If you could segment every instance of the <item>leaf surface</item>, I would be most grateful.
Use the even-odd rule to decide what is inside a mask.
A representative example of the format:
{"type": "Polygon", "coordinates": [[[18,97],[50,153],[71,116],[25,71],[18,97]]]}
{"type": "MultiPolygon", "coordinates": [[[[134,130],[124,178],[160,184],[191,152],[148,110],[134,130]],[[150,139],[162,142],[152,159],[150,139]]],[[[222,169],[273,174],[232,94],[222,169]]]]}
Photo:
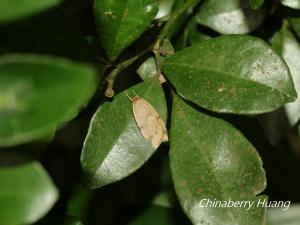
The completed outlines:
{"type": "Polygon", "coordinates": [[[207,205],[208,200],[213,201],[252,201],[256,202],[259,198],[262,202],[265,197],[255,197],[265,189],[266,181],[261,159],[255,149],[239,131],[230,124],[220,119],[215,118],[202,113],[192,108],[177,97],[174,97],[172,113],[171,127],[170,152],[170,165],[176,193],[185,212],[194,224],[232,225],[249,224],[266,224],[265,208],[254,205],[251,208],[245,205],[240,207],[215,207],[207,205]]]}
{"type": "Polygon", "coordinates": [[[24,17],[29,16],[36,13],[41,12],[45,10],[58,4],[61,0],[25,0],[19,1],[5,0],[1,0],[0,3],[0,24],[2,23],[6,23],[24,17]]]}
{"type": "Polygon", "coordinates": [[[58,191],[45,170],[37,161],[29,161],[18,155],[1,153],[0,166],[0,180],[1,178],[0,186],[0,224],[9,224],[13,225],[33,223],[42,217],[52,208],[58,197],[58,191]]]}
{"type": "Polygon", "coordinates": [[[166,59],[163,66],[163,70],[166,76],[175,87],[179,94],[185,98],[207,109],[218,112],[241,114],[256,114],[271,111],[283,105],[296,99],[296,94],[291,76],[288,67],[280,57],[271,49],[269,45],[262,40],[255,37],[244,35],[227,35],[210,39],[187,48],[166,59]]]}
{"type": "MultiPolygon", "coordinates": [[[[132,103],[126,94],[126,92],[122,92],[114,98],[113,102],[107,102],[100,106],[92,119],[87,137],[86,137],[81,158],[81,164],[84,171],[86,184],[91,188],[97,188],[120,180],[134,172],[146,162],[155,151],[151,144],[143,136],[134,118],[132,108],[132,103]]],[[[151,82],[144,82],[127,90],[127,94],[131,97],[138,96],[150,103],[159,114],[165,123],[166,122],[167,112],[166,104],[163,90],[156,80],[151,82]]]]}
{"type": "Polygon", "coordinates": [[[145,81],[150,80],[152,80],[157,74],[157,65],[154,57],[149,57],[148,59],[144,61],[138,69],[137,72],[141,79],[145,81]]]}
{"type": "Polygon", "coordinates": [[[258,27],[262,22],[265,16],[264,9],[255,10],[250,7],[249,0],[221,0],[223,1],[215,0],[206,0],[200,8],[197,17],[197,22],[202,25],[206,26],[222,34],[246,34],[252,31],[258,27]]]}
{"type": "Polygon", "coordinates": [[[250,0],[250,4],[253,9],[257,9],[261,7],[264,2],[264,0],[250,0]]]}
{"type": "Polygon", "coordinates": [[[102,45],[105,49],[107,53],[109,58],[112,60],[116,59],[124,49],[134,42],[149,26],[156,15],[158,10],[157,0],[109,0],[111,1],[103,0],[96,0],[94,4],[94,13],[96,22],[96,26],[102,45]]]}
{"type": "Polygon", "coordinates": [[[81,107],[85,106],[96,89],[97,81],[94,70],[87,65],[71,62],[65,59],[39,55],[21,54],[17,55],[14,54],[10,55],[5,55],[0,58],[0,146],[8,146],[20,144],[41,138],[51,134],[55,131],[56,127],[62,123],[74,118],[77,114],[81,107]]]}
{"type": "Polygon", "coordinates": [[[300,9],[300,0],[281,0],[281,3],[286,6],[294,9],[300,9]]]}
{"type": "Polygon", "coordinates": [[[300,76],[300,46],[295,36],[287,29],[284,28],[276,34],[273,40],[272,44],[276,50],[278,50],[290,69],[291,74],[294,81],[296,92],[297,90],[298,98],[293,102],[285,105],[285,110],[291,126],[296,124],[300,118],[300,76]]]}

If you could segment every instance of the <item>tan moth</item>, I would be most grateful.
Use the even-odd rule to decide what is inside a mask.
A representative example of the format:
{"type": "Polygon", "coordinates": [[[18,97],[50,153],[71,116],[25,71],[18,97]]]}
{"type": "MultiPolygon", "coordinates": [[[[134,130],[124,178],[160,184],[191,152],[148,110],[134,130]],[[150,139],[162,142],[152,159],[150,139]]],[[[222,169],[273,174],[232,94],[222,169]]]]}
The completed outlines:
{"type": "Polygon", "coordinates": [[[136,96],[132,98],[128,96],[127,92],[126,91],[127,97],[131,100],[133,109],[133,114],[137,124],[143,136],[146,140],[150,142],[154,149],[158,148],[162,142],[168,141],[168,136],[166,127],[162,119],[158,113],[149,102],[148,102],[144,99],[136,95],[136,96]]]}

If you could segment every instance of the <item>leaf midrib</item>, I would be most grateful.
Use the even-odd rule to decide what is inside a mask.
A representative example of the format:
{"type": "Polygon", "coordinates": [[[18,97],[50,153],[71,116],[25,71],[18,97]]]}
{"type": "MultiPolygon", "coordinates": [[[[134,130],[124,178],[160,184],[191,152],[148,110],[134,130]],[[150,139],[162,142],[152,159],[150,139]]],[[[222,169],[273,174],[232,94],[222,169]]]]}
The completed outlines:
{"type": "MultiPolygon", "coordinates": [[[[91,177],[93,177],[97,179],[95,180],[98,180],[97,177],[97,174],[99,170],[100,170],[103,163],[107,158],[111,151],[113,149],[117,142],[127,129],[132,121],[136,123],[134,118],[132,112],[130,117],[124,125],[124,126],[119,134],[116,138],[114,142],[109,149],[109,150],[105,155],[105,156],[99,165],[96,170],[91,177]]],[[[148,93],[152,88],[153,83],[151,83],[143,96],[143,97],[147,96],[148,93]]],[[[130,101],[129,98],[128,101],[130,101]]],[[[141,134],[142,136],[142,133],[141,134]]]]}
{"type": "MultiPolygon", "coordinates": [[[[235,76],[230,73],[222,71],[215,70],[204,68],[203,69],[201,68],[199,69],[191,65],[187,64],[178,63],[172,62],[166,62],[165,65],[172,65],[176,67],[177,66],[186,67],[189,69],[193,69],[193,70],[198,72],[202,71],[206,71],[219,74],[224,74],[229,77],[233,79],[242,81],[243,82],[247,82],[252,83],[258,86],[263,86],[268,88],[272,90],[275,90],[281,94],[281,93],[289,99],[289,100],[294,99],[288,94],[272,86],[270,86],[266,84],[257,82],[257,81],[249,79],[242,77],[235,76]]],[[[171,75],[171,77],[174,76],[172,77],[178,76],[171,75]]],[[[168,73],[167,76],[168,78],[168,73]]]]}
{"type": "MultiPolygon", "coordinates": [[[[121,26],[125,18],[124,15],[124,13],[128,7],[128,5],[130,0],[127,0],[126,3],[124,10],[122,10],[122,15],[118,25],[118,27],[113,43],[114,43],[113,45],[113,49],[112,54],[113,52],[113,57],[117,57],[114,55],[116,54],[116,50],[119,48],[116,47],[116,43],[118,43],[119,35],[121,28],[121,26]]],[[[121,0],[123,1],[125,0],[121,0]]]]}

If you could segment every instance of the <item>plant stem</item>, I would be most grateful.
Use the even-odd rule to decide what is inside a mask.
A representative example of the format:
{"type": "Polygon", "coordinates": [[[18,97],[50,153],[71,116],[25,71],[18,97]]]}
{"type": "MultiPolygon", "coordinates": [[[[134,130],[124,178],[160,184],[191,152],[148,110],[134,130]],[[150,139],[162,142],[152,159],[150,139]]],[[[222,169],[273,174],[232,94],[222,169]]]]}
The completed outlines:
{"type": "Polygon", "coordinates": [[[153,48],[153,52],[155,57],[158,71],[158,76],[160,73],[160,69],[162,64],[161,62],[160,51],[160,47],[162,44],[164,40],[170,33],[172,28],[179,18],[190,9],[196,6],[199,2],[199,0],[187,0],[184,5],[177,10],[172,13],[169,17],[169,19],[167,23],[165,24],[158,37],[156,42],[155,43],[153,48]]]}
{"type": "Polygon", "coordinates": [[[136,60],[138,59],[140,55],[137,55],[133,57],[128,59],[117,65],[115,69],[112,70],[110,74],[106,77],[107,84],[108,84],[107,88],[105,92],[105,96],[108,97],[113,97],[114,94],[113,87],[114,82],[119,73],[125,69],[129,66],[136,60]]]}
{"type": "Polygon", "coordinates": [[[185,4],[177,10],[172,13],[170,17],[170,18],[161,31],[158,37],[158,41],[161,43],[167,37],[175,23],[176,23],[178,18],[187,11],[191,8],[195,7],[198,4],[199,0],[187,0],[185,4]]]}

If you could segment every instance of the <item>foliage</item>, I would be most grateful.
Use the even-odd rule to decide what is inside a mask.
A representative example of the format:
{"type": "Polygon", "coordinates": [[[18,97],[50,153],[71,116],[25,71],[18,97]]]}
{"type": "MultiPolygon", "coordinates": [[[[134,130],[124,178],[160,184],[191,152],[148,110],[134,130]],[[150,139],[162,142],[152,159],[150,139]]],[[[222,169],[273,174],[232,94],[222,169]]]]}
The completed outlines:
{"type": "Polygon", "coordinates": [[[290,211],[260,207],[245,208],[241,207],[210,208],[201,206],[201,201],[207,199],[222,201],[259,201],[276,200],[298,202],[300,146],[298,133],[300,116],[300,39],[300,0],[223,0],[85,0],[23,0],[19,2],[8,0],[0,0],[0,220],[0,225],[43,224],[78,225],[82,224],[177,225],[191,224],[226,225],[299,224],[299,206],[295,204],[290,211]],[[145,128],[136,122],[133,106],[135,97],[139,97],[151,105],[158,115],[140,106],[140,112],[156,118],[167,127],[169,140],[156,149],[141,130],[146,128],[151,134],[154,125],[145,122],[145,128]]]}

